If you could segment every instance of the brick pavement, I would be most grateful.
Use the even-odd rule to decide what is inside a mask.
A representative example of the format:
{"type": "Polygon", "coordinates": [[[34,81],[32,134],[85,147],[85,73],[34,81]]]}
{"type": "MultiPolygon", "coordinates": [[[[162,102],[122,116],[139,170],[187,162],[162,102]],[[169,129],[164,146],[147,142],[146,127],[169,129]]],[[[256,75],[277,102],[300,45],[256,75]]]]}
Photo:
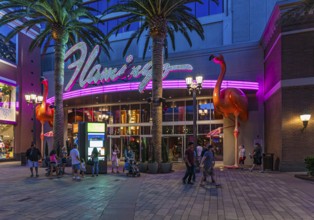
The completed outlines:
{"type": "MultiPolygon", "coordinates": [[[[184,172],[184,167],[180,164],[174,164],[175,172],[168,174],[142,174],[140,178],[127,177],[122,174],[107,174],[96,177],[87,176],[80,182],[73,181],[70,175],[59,178],[54,177],[48,178],[44,176],[45,168],[40,168],[40,178],[29,178],[29,168],[19,166],[19,162],[5,162],[0,164],[0,188],[1,192],[0,203],[0,219],[105,219],[124,220],[131,219],[140,220],[151,219],[155,220],[160,219],[182,219],[200,220],[211,219],[264,219],[268,220],[275,219],[314,219],[314,183],[295,178],[293,173],[267,172],[269,173],[249,172],[245,170],[234,170],[216,169],[216,181],[222,185],[219,189],[210,184],[202,187],[198,184],[190,185],[183,185],[181,180],[184,172]]],[[[198,183],[201,175],[197,174],[198,183]]]]}

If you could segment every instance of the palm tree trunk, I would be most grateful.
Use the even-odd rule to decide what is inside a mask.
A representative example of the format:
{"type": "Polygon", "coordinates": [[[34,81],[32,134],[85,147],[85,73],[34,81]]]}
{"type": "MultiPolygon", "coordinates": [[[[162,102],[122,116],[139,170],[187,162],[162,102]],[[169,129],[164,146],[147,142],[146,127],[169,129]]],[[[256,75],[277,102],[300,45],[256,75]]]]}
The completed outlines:
{"type": "Polygon", "coordinates": [[[65,49],[65,45],[62,40],[61,42],[56,42],[55,47],[54,45],[55,51],[55,71],[54,75],[55,93],[55,100],[54,107],[55,105],[53,130],[54,138],[53,148],[56,149],[60,146],[62,147],[63,146],[64,138],[64,120],[63,103],[63,99],[64,77],[64,63],[65,49]]]}
{"type": "Polygon", "coordinates": [[[162,135],[162,105],[159,100],[162,98],[162,84],[163,62],[163,47],[164,39],[155,37],[153,39],[153,43],[152,66],[152,97],[153,101],[152,114],[152,141],[154,152],[154,157],[157,163],[161,163],[161,149],[162,143],[161,139],[162,135]]]}

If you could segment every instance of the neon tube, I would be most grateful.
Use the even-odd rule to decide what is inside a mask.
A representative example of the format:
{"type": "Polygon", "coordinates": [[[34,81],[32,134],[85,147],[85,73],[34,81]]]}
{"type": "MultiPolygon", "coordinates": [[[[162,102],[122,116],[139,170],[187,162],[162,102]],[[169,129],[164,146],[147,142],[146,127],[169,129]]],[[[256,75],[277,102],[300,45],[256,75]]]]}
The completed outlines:
{"type": "MultiPolygon", "coordinates": [[[[130,91],[134,91],[138,90],[139,82],[134,82],[130,83],[127,83],[107,85],[99,86],[91,88],[87,88],[78,90],[70,91],[63,94],[63,100],[73,99],[79,97],[91,95],[117,92],[130,91]]],[[[223,81],[221,87],[222,88],[235,88],[249,90],[258,90],[259,86],[257,82],[239,81],[223,81]]],[[[187,88],[185,80],[164,80],[163,83],[163,89],[185,89],[187,88]]],[[[216,82],[216,80],[204,80],[202,87],[204,89],[214,89],[216,82]]],[[[46,101],[52,104],[56,98],[52,97],[46,101]]],[[[152,88],[152,84],[151,82],[147,85],[146,89],[151,90],[152,88]]]]}

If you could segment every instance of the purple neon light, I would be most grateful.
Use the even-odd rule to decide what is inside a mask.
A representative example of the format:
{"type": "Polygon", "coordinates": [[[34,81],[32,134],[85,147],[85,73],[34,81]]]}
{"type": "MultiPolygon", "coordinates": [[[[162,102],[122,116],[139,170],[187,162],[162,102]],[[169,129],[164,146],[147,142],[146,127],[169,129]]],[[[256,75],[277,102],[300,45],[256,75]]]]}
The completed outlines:
{"type": "MultiPolygon", "coordinates": [[[[107,93],[138,90],[140,82],[134,82],[132,83],[114,84],[82,89],[68,92],[64,93],[63,100],[71,99],[84,96],[107,93]]],[[[249,90],[258,90],[259,86],[257,82],[237,81],[223,81],[221,87],[222,88],[235,88],[249,90]]],[[[168,80],[163,82],[163,89],[187,89],[185,80],[168,80]]],[[[202,85],[204,89],[210,89],[215,88],[216,80],[204,80],[202,85]]],[[[152,84],[151,82],[147,85],[146,89],[151,90],[152,88],[152,84]]],[[[52,103],[54,102],[54,97],[52,97],[47,100],[47,102],[52,103]]]]}

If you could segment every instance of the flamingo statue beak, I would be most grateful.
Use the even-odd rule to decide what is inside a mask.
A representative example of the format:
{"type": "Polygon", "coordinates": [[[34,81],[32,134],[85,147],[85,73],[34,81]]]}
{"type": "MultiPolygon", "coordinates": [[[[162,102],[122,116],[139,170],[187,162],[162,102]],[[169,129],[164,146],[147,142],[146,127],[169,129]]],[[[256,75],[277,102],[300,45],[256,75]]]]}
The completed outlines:
{"type": "Polygon", "coordinates": [[[210,61],[214,59],[216,57],[214,55],[210,55],[209,60],[210,61]]]}

